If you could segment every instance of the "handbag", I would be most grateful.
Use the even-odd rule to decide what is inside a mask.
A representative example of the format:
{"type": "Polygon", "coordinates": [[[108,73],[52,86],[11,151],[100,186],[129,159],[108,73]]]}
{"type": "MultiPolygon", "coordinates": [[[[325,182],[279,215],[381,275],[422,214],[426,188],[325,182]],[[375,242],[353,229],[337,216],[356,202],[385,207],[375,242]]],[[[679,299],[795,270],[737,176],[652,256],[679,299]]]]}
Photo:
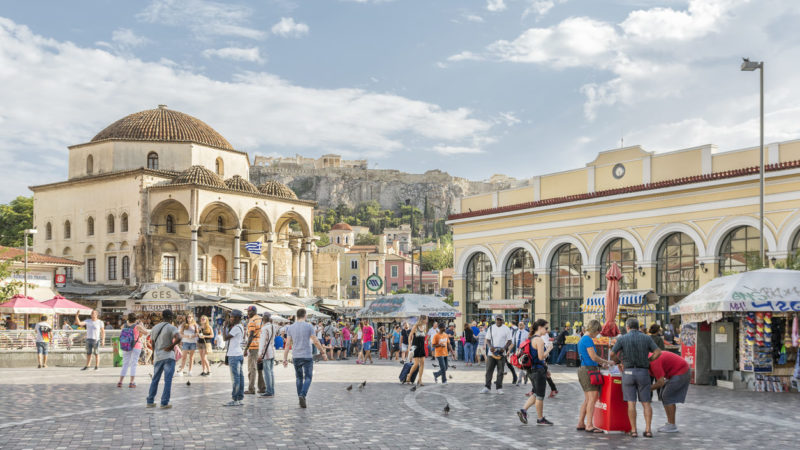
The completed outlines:
{"type": "Polygon", "coordinates": [[[601,386],[604,384],[604,380],[602,374],[599,369],[587,369],[587,373],[589,377],[590,384],[597,386],[601,386]]]}

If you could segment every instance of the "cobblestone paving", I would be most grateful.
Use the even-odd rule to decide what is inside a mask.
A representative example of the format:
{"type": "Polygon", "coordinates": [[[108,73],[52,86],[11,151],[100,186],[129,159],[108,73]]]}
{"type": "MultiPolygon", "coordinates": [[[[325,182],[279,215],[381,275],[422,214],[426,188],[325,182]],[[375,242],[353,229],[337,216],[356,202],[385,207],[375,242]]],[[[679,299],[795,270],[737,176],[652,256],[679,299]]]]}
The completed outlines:
{"type": "MultiPolygon", "coordinates": [[[[797,448],[800,436],[800,396],[793,394],[735,392],[713,387],[692,386],[686,404],[678,407],[679,434],[656,434],[655,439],[629,438],[619,433],[600,435],[576,432],[577,411],[583,397],[573,369],[557,367],[552,370],[560,392],[557,398],[545,400],[545,416],[556,424],[552,428],[521,424],[514,413],[524,403],[526,387],[506,386],[505,395],[477,395],[483,380],[483,370],[458,368],[449,372],[453,378],[448,385],[434,384],[429,365],[423,376],[427,386],[414,393],[397,382],[400,364],[383,362],[370,366],[356,366],[353,361],[316,364],[308,409],[298,408],[292,368],[276,367],[276,397],[270,400],[247,395],[244,407],[226,408],[221,405],[231,397],[227,367],[214,367],[212,377],[174,378],[171,410],[144,409],[150,367],[139,366],[138,389],[116,388],[118,369],[106,368],[85,372],[70,368],[28,369],[0,369],[0,448],[273,448],[404,448],[797,448]],[[446,402],[452,407],[449,416],[441,413],[446,402]],[[359,390],[357,384],[367,379],[365,390],[359,390]],[[352,392],[344,389],[354,383],[352,392]]],[[[654,402],[654,429],[666,422],[662,406],[654,402]]],[[[639,410],[639,430],[643,432],[643,415],[639,410]]]]}

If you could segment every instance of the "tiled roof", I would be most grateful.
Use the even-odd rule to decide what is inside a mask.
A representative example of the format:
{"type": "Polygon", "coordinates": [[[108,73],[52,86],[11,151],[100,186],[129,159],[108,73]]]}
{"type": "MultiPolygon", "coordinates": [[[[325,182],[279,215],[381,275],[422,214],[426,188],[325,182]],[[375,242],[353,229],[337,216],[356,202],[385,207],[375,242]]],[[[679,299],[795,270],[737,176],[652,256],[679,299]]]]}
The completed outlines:
{"type": "Polygon", "coordinates": [[[354,245],[349,248],[347,253],[377,253],[377,246],[375,245],[354,245]]]}
{"type": "MultiPolygon", "coordinates": [[[[84,263],[65,258],[52,256],[34,252],[28,250],[28,262],[36,264],[67,265],[80,265],[84,263]]],[[[24,249],[12,247],[0,246],[0,260],[7,260],[17,258],[21,261],[24,257],[24,249]]]]}
{"type": "MultiPolygon", "coordinates": [[[[538,207],[571,202],[595,198],[639,192],[669,187],[685,185],[715,180],[758,174],[759,170],[757,166],[745,168],[680,178],[653,183],[643,184],[594,192],[546,199],[535,201],[459,213],[450,215],[447,220],[453,220],[476,217],[493,214],[521,210],[538,207]]],[[[765,172],[771,172],[800,167],[800,160],[765,165],[765,172]]]]}
{"type": "Polygon", "coordinates": [[[170,184],[190,184],[220,188],[227,188],[226,183],[217,174],[197,164],[182,172],[176,177],[174,178],[170,184]]]}
{"type": "Polygon", "coordinates": [[[258,194],[259,190],[249,181],[245,179],[238,175],[234,175],[234,176],[224,181],[225,186],[230,189],[249,193],[253,193],[258,194]]]}
{"type": "Polygon", "coordinates": [[[352,227],[349,224],[342,222],[336,224],[331,227],[331,231],[337,230],[352,231],[353,231],[352,227]]]}
{"type": "Polygon", "coordinates": [[[296,199],[298,198],[294,192],[289,188],[283,184],[279,182],[273,180],[269,180],[264,183],[258,186],[258,190],[263,194],[275,197],[292,199],[296,199]]]}
{"type": "Polygon", "coordinates": [[[110,140],[158,141],[167,142],[191,142],[227,150],[234,150],[230,143],[210,126],[198,119],[186,114],[168,109],[164,104],[155,109],[147,110],[131,114],[113,123],[98,133],[90,142],[96,142],[110,140]]]}

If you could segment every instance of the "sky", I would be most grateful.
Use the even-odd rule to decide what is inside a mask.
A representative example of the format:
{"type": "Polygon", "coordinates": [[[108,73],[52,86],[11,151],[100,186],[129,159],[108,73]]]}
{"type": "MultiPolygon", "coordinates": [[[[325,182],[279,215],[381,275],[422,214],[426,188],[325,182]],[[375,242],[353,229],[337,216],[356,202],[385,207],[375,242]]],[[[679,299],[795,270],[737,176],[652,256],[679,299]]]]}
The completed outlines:
{"type": "Polygon", "coordinates": [[[128,2],[106,0],[54,1],[0,2],[0,156],[0,203],[31,192],[26,187],[67,179],[67,146],[88,142],[98,131],[128,114],[164,104],[209,123],[235,147],[251,154],[316,157],[336,152],[348,159],[368,159],[370,167],[421,173],[435,168],[478,181],[499,173],[521,178],[582,167],[601,151],[634,144],[658,152],[716,143],[721,151],[758,145],[758,74],[738,70],[743,56],[765,61],[765,142],[800,139],[800,83],[796,82],[800,61],[800,2],[793,0],[266,0],[251,1],[155,0],[128,2]]]}

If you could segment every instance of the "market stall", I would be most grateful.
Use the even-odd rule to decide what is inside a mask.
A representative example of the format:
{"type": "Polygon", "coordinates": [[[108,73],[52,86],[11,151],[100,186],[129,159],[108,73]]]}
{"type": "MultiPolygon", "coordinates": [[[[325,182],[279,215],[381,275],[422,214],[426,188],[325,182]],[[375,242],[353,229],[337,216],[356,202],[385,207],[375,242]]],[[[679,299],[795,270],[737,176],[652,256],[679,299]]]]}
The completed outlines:
{"type": "Polygon", "coordinates": [[[784,392],[797,385],[800,378],[800,350],[797,337],[797,323],[800,310],[800,271],[776,269],[761,269],[714,279],[670,308],[670,314],[681,316],[684,323],[681,332],[683,354],[693,371],[693,381],[699,384],[716,381],[720,384],[740,385],[754,391],[784,392]]]}
{"type": "Polygon", "coordinates": [[[440,318],[451,319],[460,314],[457,309],[447,304],[435,296],[416,294],[398,294],[400,295],[383,296],[379,297],[357,313],[357,318],[373,319],[379,321],[390,321],[394,319],[401,319],[414,318],[424,315],[432,319],[440,318]]]}

